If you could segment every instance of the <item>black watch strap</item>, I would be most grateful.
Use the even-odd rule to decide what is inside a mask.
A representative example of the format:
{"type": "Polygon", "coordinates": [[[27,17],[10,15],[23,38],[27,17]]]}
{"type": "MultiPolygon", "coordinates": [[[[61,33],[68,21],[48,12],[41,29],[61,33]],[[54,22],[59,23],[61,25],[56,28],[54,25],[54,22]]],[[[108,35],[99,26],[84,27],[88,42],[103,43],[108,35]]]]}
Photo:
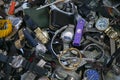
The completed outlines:
{"type": "Polygon", "coordinates": [[[11,63],[13,59],[14,58],[10,57],[6,56],[7,55],[0,54],[0,61],[6,63],[11,63]]]}
{"type": "Polygon", "coordinates": [[[47,75],[48,71],[45,69],[36,65],[36,63],[32,62],[33,63],[28,62],[30,61],[24,60],[22,64],[22,67],[26,69],[27,70],[28,70],[40,76],[47,75]]]}

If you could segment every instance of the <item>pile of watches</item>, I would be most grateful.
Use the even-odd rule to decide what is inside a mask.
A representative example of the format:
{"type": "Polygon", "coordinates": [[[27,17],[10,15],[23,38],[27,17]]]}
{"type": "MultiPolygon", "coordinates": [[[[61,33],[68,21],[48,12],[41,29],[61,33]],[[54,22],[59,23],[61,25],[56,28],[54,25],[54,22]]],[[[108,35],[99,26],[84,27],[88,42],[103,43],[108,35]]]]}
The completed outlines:
{"type": "Polygon", "coordinates": [[[0,80],[120,80],[120,0],[0,0],[0,80]],[[36,18],[33,16],[37,16],[36,18]],[[46,12],[43,11],[46,10],[46,12]]]}

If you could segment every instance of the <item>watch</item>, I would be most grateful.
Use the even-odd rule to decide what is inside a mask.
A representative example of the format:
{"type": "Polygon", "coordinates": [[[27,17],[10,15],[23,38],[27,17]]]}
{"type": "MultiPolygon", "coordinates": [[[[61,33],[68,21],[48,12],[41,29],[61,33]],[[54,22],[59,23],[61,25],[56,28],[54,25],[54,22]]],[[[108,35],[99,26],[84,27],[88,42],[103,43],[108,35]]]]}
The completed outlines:
{"type": "Polygon", "coordinates": [[[101,17],[103,18],[99,18],[96,23],[95,26],[97,29],[101,31],[105,31],[109,26],[109,19],[107,18],[101,17]]]}
{"type": "Polygon", "coordinates": [[[84,72],[86,73],[84,74],[87,79],[88,80],[100,80],[100,76],[98,72],[96,70],[92,69],[88,69],[84,72]]]}

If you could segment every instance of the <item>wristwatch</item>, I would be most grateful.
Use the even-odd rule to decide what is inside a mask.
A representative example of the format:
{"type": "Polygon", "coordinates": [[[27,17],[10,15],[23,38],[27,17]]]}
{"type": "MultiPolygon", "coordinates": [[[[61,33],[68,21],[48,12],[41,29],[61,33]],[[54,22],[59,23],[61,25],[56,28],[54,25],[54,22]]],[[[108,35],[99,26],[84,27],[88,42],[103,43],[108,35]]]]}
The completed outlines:
{"type": "Polygon", "coordinates": [[[10,65],[14,68],[20,68],[20,67],[24,68],[24,69],[32,72],[38,75],[39,76],[48,76],[49,74],[49,73],[46,69],[42,69],[44,68],[38,66],[35,62],[32,62],[32,63],[25,59],[21,56],[20,55],[18,56],[14,56],[10,57],[2,54],[0,54],[0,61],[6,63],[10,65]]]}

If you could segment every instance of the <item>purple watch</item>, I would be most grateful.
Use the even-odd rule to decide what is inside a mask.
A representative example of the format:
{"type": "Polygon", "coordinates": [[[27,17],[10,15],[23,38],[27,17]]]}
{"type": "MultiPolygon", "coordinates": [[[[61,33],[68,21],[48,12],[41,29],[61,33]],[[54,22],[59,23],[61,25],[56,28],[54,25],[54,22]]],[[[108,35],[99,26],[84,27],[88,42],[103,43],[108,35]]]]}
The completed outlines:
{"type": "Polygon", "coordinates": [[[82,37],[83,28],[85,24],[85,20],[83,18],[79,18],[81,19],[78,19],[75,33],[73,42],[73,46],[80,46],[80,42],[82,37]]]}

